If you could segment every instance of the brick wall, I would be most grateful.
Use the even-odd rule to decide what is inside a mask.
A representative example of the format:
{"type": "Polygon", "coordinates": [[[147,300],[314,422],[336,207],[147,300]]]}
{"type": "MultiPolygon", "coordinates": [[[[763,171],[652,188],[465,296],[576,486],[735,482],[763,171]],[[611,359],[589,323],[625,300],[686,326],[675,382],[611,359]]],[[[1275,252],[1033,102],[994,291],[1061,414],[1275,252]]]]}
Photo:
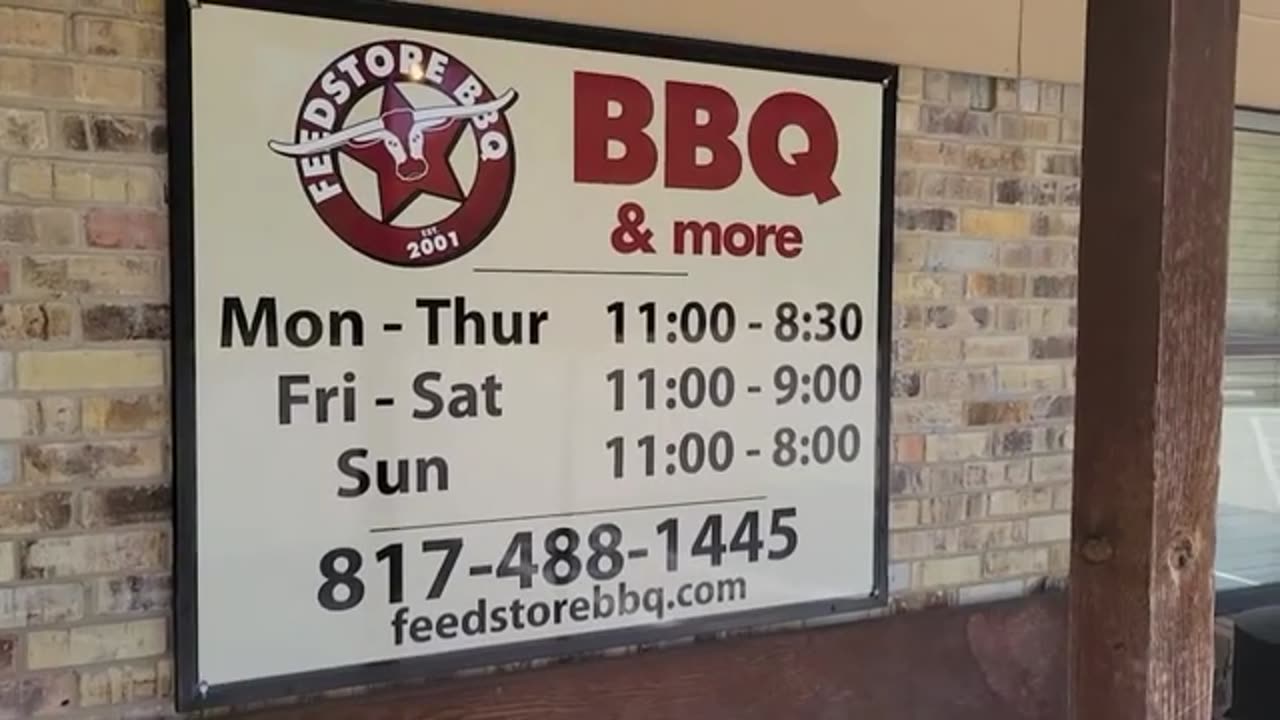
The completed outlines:
{"type": "Polygon", "coordinates": [[[900,89],[894,294],[893,467],[891,478],[891,577],[900,604],[910,606],[981,601],[1024,593],[1067,574],[1074,378],[1074,347],[1082,89],[1078,86],[904,69],[900,89]]]}
{"type": "Polygon", "coordinates": [[[170,493],[167,483],[165,348],[168,326],[163,189],[163,36],[160,0],[32,1],[0,4],[0,314],[0,718],[100,712],[109,705],[131,704],[145,717],[168,706],[146,704],[170,691],[167,629],[170,493]]]}
{"type": "MultiPolygon", "coordinates": [[[[107,718],[168,716],[172,681],[169,617],[171,540],[165,344],[169,334],[164,201],[163,35],[160,0],[0,0],[0,719],[50,716],[107,718]]],[[[1079,187],[1080,88],[906,69],[900,110],[893,404],[892,581],[900,606],[982,601],[1024,592],[1066,572],[1074,347],[1075,241],[1079,187]]]]}

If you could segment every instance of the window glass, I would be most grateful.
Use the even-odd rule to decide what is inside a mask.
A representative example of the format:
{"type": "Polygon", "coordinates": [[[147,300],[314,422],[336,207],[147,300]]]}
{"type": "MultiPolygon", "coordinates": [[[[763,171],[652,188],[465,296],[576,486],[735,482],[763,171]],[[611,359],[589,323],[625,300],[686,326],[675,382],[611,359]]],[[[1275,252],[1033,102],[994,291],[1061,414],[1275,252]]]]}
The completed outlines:
{"type": "Polygon", "coordinates": [[[1241,111],[1235,136],[1230,224],[1223,423],[1215,578],[1218,590],[1227,591],[1280,583],[1280,118],[1241,111]]]}

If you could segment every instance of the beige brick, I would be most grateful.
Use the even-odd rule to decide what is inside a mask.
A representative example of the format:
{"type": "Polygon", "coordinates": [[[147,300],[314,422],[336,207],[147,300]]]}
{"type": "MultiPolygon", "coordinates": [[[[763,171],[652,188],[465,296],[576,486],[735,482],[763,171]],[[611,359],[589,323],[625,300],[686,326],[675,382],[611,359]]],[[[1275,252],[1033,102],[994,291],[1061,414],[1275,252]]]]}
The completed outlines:
{"type": "Polygon", "coordinates": [[[153,207],[161,205],[163,201],[163,188],[158,175],[155,171],[144,168],[131,168],[128,172],[128,202],[134,205],[153,207]]]}
{"type": "Polygon", "coordinates": [[[160,439],[146,439],[36,445],[28,445],[23,448],[23,477],[26,484],[52,484],[81,481],[148,479],[160,475],[163,467],[163,449],[160,439]]]}
{"type": "Polygon", "coordinates": [[[1083,130],[1083,124],[1081,119],[1075,118],[1068,118],[1063,120],[1061,138],[1063,143],[1079,146],[1082,142],[1083,130]]]}
{"type": "Polygon", "coordinates": [[[965,165],[965,146],[956,143],[933,140],[899,138],[897,142],[898,161],[904,167],[916,165],[921,166],[960,167],[965,165]]]}
{"type": "Polygon", "coordinates": [[[963,348],[964,359],[969,362],[1014,361],[1027,360],[1029,351],[1027,337],[970,337],[964,339],[963,348]]]}
{"type": "Polygon", "coordinates": [[[916,563],[913,570],[913,587],[921,588],[967,584],[982,579],[982,564],[980,555],[963,557],[932,559],[916,563]]]}
{"type": "Polygon", "coordinates": [[[51,199],[53,195],[53,176],[52,165],[47,161],[28,159],[14,159],[9,162],[7,175],[8,181],[8,192],[13,195],[34,199],[51,199]]]}
{"type": "Polygon", "coordinates": [[[129,202],[131,175],[127,169],[104,166],[94,167],[59,163],[54,167],[54,181],[55,197],[60,200],[69,201],[108,203],[124,203],[129,202]]]}
{"type": "Polygon", "coordinates": [[[998,134],[1001,139],[1020,142],[1043,143],[1058,143],[1060,136],[1061,121],[1057,118],[1051,117],[1021,115],[1001,115],[998,121],[998,134]]]}
{"type": "Polygon", "coordinates": [[[992,197],[992,180],[988,177],[933,173],[928,173],[922,177],[920,195],[924,200],[990,204],[992,197]]]}
{"type": "Polygon", "coordinates": [[[895,273],[893,292],[895,302],[923,300],[961,299],[964,295],[964,276],[959,274],[937,273],[895,273]]]}
{"type": "Polygon", "coordinates": [[[26,256],[21,259],[20,282],[25,292],[77,293],[103,295],[156,297],[163,293],[163,259],[156,257],[112,255],[61,256],[26,256]]]}
{"type": "Polygon", "coordinates": [[[926,371],[924,378],[924,393],[926,397],[941,399],[957,399],[985,395],[993,390],[995,379],[995,370],[991,368],[972,369],[962,368],[942,368],[926,371]]]}
{"type": "Polygon", "coordinates": [[[1060,576],[1065,576],[1068,572],[1070,567],[1071,547],[1069,543],[1052,545],[1049,549],[1049,571],[1054,574],[1060,576]]]}
{"type": "Polygon", "coordinates": [[[1008,365],[997,368],[998,387],[1001,392],[1016,393],[1039,392],[1049,392],[1064,389],[1064,372],[1062,366],[1054,364],[1043,364],[1041,365],[1008,365]]]}
{"type": "Polygon", "coordinates": [[[890,506],[890,527],[897,529],[914,527],[919,524],[920,510],[919,502],[915,500],[893,500],[890,506]]]}
{"type": "Polygon", "coordinates": [[[1030,230],[1032,235],[1038,237],[1052,237],[1077,238],[1079,234],[1079,214],[1075,212],[1037,212],[1031,219],[1030,230]]]}
{"type": "Polygon", "coordinates": [[[169,541],[165,532],[157,530],[139,530],[109,534],[43,538],[25,542],[21,554],[21,576],[26,579],[55,578],[98,573],[140,572],[163,569],[167,561],[169,541]]]}
{"type": "Polygon", "coordinates": [[[949,74],[944,71],[930,69],[923,72],[923,98],[928,101],[941,102],[949,102],[951,95],[951,87],[949,74]]]}
{"type": "Polygon", "coordinates": [[[74,307],[68,303],[53,302],[41,303],[31,303],[11,302],[0,304],[0,343],[28,342],[64,341],[70,338],[72,331],[74,307]]]}
{"type": "Polygon", "coordinates": [[[115,396],[100,396],[84,398],[82,414],[84,432],[94,435],[121,433],[152,432],[164,429],[168,423],[168,407],[163,395],[155,393],[115,396]]]}
{"type": "Polygon", "coordinates": [[[82,16],[76,19],[75,32],[77,49],[84,54],[105,57],[118,57],[130,59],[161,59],[164,53],[164,36],[159,26],[118,19],[82,16]]]}
{"type": "Polygon", "coordinates": [[[134,108],[143,106],[143,76],[140,70],[122,67],[94,65],[76,65],[75,70],[75,89],[76,99],[91,104],[134,108]]]}
{"type": "Polygon", "coordinates": [[[996,110],[1014,110],[1018,109],[1018,81],[1013,78],[996,78],[996,110]]]}
{"type": "Polygon", "coordinates": [[[27,586],[15,588],[0,588],[0,628],[15,628],[77,621],[84,617],[85,611],[84,587],[78,584],[46,586],[27,586]]]}
{"type": "Polygon", "coordinates": [[[1048,548],[1021,548],[1015,549],[992,550],[983,557],[983,576],[988,578],[1013,576],[1048,572],[1050,563],[1049,552],[1048,548]]]}
{"type": "Polygon", "coordinates": [[[899,305],[894,308],[896,321],[895,328],[909,330],[944,331],[968,334],[983,331],[993,325],[995,313],[991,307],[986,305],[961,306],[951,305],[908,306],[899,305]]]}
{"type": "Polygon", "coordinates": [[[895,229],[906,231],[948,232],[955,230],[957,221],[955,211],[948,208],[926,207],[897,207],[895,211],[895,229]]]}
{"type": "Polygon", "coordinates": [[[894,191],[895,197],[904,198],[912,198],[917,196],[921,179],[921,175],[919,171],[910,169],[899,169],[895,171],[895,187],[894,191]]]}
{"type": "Polygon", "coordinates": [[[79,401],[74,398],[58,397],[41,397],[24,400],[26,421],[25,435],[33,437],[52,437],[70,435],[80,431],[79,401]]]}
{"type": "MultiPolygon", "coordinates": [[[[52,674],[48,673],[33,675],[29,674],[20,678],[0,680],[0,708],[4,714],[0,716],[9,719],[35,717],[40,718],[65,715],[75,704],[77,685],[76,673],[70,672],[52,674]]],[[[9,637],[0,641],[0,650],[9,649],[2,656],[11,656],[14,649],[9,637]]]]}
{"type": "Polygon", "coordinates": [[[1031,358],[1038,360],[1051,360],[1055,359],[1064,360],[1075,359],[1075,339],[1072,335],[1062,336],[1038,337],[1031,339],[1031,358]]]}
{"type": "Polygon", "coordinates": [[[979,523],[957,528],[957,549],[961,552],[971,552],[1011,547],[1025,544],[1028,539],[1028,524],[1023,521],[979,523]]]}
{"type": "Polygon", "coordinates": [[[921,131],[928,134],[957,135],[985,138],[995,137],[994,116],[989,113],[979,112],[964,108],[923,105],[921,109],[919,125],[921,131]]]}
{"type": "Polygon", "coordinates": [[[1015,489],[992,491],[988,497],[988,514],[993,516],[1044,513],[1053,510],[1053,493],[1051,489],[1038,487],[1028,487],[1015,489]]]}
{"type": "Polygon", "coordinates": [[[162,619],[149,619],[117,624],[80,627],[69,630],[32,632],[28,637],[28,668],[44,669],[139,658],[160,654],[166,649],[166,621],[162,619]]]}
{"type": "Polygon", "coordinates": [[[898,402],[892,404],[892,424],[895,429],[907,429],[919,427],[946,427],[960,425],[963,417],[963,406],[961,402],[933,401],[929,402],[898,402]]]}
{"type": "Polygon", "coordinates": [[[1023,485],[1030,483],[1031,465],[1030,461],[1024,460],[1004,460],[1000,461],[980,462],[967,463],[964,467],[964,487],[970,489],[996,488],[1023,485]]]}
{"type": "Polygon", "coordinates": [[[949,525],[982,518],[985,513],[985,498],[979,494],[961,494],[927,499],[921,502],[921,521],[923,525],[949,525]]]}
{"type": "Polygon", "coordinates": [[[967,208],[961,214],[961,231],[966,234],[983,237],[1000,238],[1019,238],[1029,236],[1031,227],[1031,217],[1026,213],[1014,210],[995,210],[967,208]]]}
{"type": "MultiPolygon", "coordinates": [[[[0,637],[0,676],[7,676],[12,674],[19,664],[20,638],[16,635],[3,633],[0,637]]],[[[20,695],[17,691],[15,682],[0,680],[0,708],[9,708],[18,707],[20,702],[20,695]]]]}
{"type": "Polygon", "coordinates": [[[935,465],[925,466],[919,470],[921,486],[931,493],[939,495],[957,493],[967,489],[964,480],[964,466],[959,464],[947,465],[935,465]]]}
{"type": "Polygon", "coordinates": [[[965,421],[968,426],[979,426],[1017,424],[1029,421],[1032,416],[1031,400],[1002,400],[1000,401],[985,401],[968,403],[965,408],[965,421]]]}
{"type": "Polygon", "coordinates": [[[896,113],[896,129],[899,134],[910,134],[918,132],[920,123],[921,109],[919,105],[912,103],[900,103],[896,113]]]}
{"type": "Polygon", "coordinates": [[[65,51],[65,17],[62,13],[22,8],[0,8],[0,47],[4,47],[26,51],[59,52],[65,51]]]}
{"type": "Polygon", "coordinates": [[[162,384],[164,364],[162,350],[78,350],[77,351],[25,352],[19,355],[17,365],[18,387],[24,390],[43,390],[154,387],[162,384]]]}
{"type": "Polygon", "coordinates": [[[896,270],[917,270],[922,269],[929,245],[927,238],[907,236],[900,236],[895,239],[894,266],[896,270]]]}
{"type": "Polygon", "coordinates": [[[1059,452],[1070,449],[1071,435],[1071,425],[1061,426],[1033,427],[1020,426],[998,429],[994,434],[993,442],[997,456],[1005,457],[1041,453],[1059,452]]]}
{"type": "Polygon", "coordinates": [[[0,544],[0,583],[6,583],[15,580],[18,576],[18,568],[16,547],[14,542],[4,542],[0,544]]]}
{"type": "Polygon", "coordinates": [[[1041,86],[1040,111],[1046,113],[1061,113],[1063,110],[1063,85],[1058,83],[1048,82],[1044,82],[1041,86]]]}
{"type": "Polygon", "coordinates": [[[66,492],[17,493],[8,492],[0,495],[0,533],[13,534],[27,534],[67,529],[71,522],[71,494],[66,492]]]}
{"type": "Polygon", "coordinates": [[[81,671],[79,677],[80,706],[93,707],[130,704],[152,699],[170,697],[172,687],[172,670],[171,663],[168,659],[144,664],[118,665],[81,671]]]}
{"type": "Polygon", "coordinates": [[[72,92],[72,68],[69,64],[33,60],[22,58],[0,56],[0,95],[64,99],[72,92]]]}
{"type": "Polygon", "coordinates": [[[144,106],[148,109],[156,109],[163,110],[166,106],[166,77],[163,71],[153,71],[146,74],[144,81],[144,106]]]}
{"type": "Polygon", "coordinates": [[[962,357],[962,341],[957,338],[898,338],[894,345],[894,360],[900,363],[942,363],[959,361],[962,357]]]}
{"type": "Polygon", "coordinates": [[[15,398],[0,398],[0,439],[18,439],[24,437],[27,433],[27,416],[26,401],[15,398]]]}
{"type": "Polygon", "coordinates": [[[0,151],[24,152],[45,150],[49,147],[50,141],[45,112],[34,110],[0,108],[0,151]]]}
{"type": "Polygon", "coordinates": [[[996,326],[1002,331],[1011,333],[1048,334],[1068,332],[1072,329],[1072,308],[1065,305],[1053,306],[1003,306],[998,309],[996,326]]]}
{"type": "Polygon", "coordinates": [[[1004,273],[972,273],[967,276],[965,284],[965,295],[969,298],[1006,298],[1015,299],[1025,296],[1027,286],[1026,277],[1020,274],[1004,273]]]}
{"type": "Polygon", "coordinates": [[[941,462],[965,460],[991,456],[991,442],[989,433],[958,433],[946,435],[931,435],[926,438],[926,461],[931,462],[941,462]]]}
{"type": "Polygon", "coordinates": [[[890,537],[890,557],[896,561],[925,558],[945,552],[947,530],[930,530],[928,531],[902,532],[892,533],[890,537]]]}
{"type": "Polygon", "coordinates": [[[1029,542],[1036,543],[1070,540],[1071,532],[1071,516],[1067,514],[1030,518],[1029,523],[1029,542]]]}
{"type": "Polygon", "coordinates": [[[959,164],[968,170],[981,171],[997,171],[1005,173],[1024,173],[1031,167],[1031,153],[1023,147],[1004,145],[972,145],[962,149],[962,155],[959,164]]]}
{"type": "Polygon", "coordinates": [[[1068,511],[1072,508],[1073,490],[1070,485],[1056,486],[1052,490],[1052,501],[1054,510],[1063,511],[1068,511]]]}
{"type": "Polygon", "coordinates": [[[1020,79],[1018,87],[1018,107],[1022,112],[1031,113],[1039,112],[1041,94],[1039,81],[1029,79],[1020,79]]]}
{"type": "Polygon", "coordinates": [[[25,206],[0,206],[0,244],[30,246],[67,247],[77,243],[79,236],[79,217],[73,210],[61,208],[33,208],[25,206]]]}
{"type": "Polygon", "coordinates": [[[921,68],[913,67],[905,67],[900,69],[899,74],[898,94],[900,99],[919,99],[923,97],[924,81],[924,72],[921,68]]]}
{"type": "Polygon", "coordinates": [[[1032,481],[1038,484],[1068,482],[1072,480],[1072,473],[1073,459],[1071,455],[1057,455],[1036,458],[1032,460],[1032,481]]]}
{"type": "Polygon", "coordinates": [[[93,594],[97,613],[107,615],[120,615],[157,612],[169,609],[172,592],[172,579],[165,575],[141,576],[134,575],[125,577],[101,578],[94,583],[93,594]]]}

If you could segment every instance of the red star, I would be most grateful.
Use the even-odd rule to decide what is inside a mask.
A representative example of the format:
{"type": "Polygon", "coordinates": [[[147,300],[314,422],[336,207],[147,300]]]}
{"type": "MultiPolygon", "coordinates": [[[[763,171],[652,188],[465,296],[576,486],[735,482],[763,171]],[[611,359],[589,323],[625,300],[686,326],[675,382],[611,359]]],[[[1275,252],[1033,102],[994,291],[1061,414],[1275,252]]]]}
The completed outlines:
{"type": "MultiPolygon", "coordinates": [[[[383,222],[391,223],[422,193],[462,203],[465,197],[449,159],[466,123],[451,122],[445,126],[432,129],[426,133],[424,142],[425,174],[422,162],[411,157],[399,166],[380,140],[360,147],[347,145],[342,150],[350,157],[374,171],[378,179],[379,196],[383,222]]],[[[386,128],[396,135],[408,151],[408,138],[414,107],[393,82],[384,85],[381,112],[386,128]]]]}

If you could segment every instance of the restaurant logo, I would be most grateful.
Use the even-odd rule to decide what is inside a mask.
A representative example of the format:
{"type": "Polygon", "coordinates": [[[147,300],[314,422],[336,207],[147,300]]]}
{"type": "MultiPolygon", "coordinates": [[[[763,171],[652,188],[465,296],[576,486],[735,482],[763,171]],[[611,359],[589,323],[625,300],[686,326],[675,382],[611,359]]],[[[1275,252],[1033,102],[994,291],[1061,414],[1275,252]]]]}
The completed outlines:
{"type": "Polygon", "coordinates": [[[303,98],[292,141],[270,140],[269,149],[296,162],[299,179],[313,208],[328,228],[349,246],[369,257],[391,265],[413,267],[436,266],[457,258],[478,246],[494,230],[508,205],[514,182],[515,158],[513,139],[507,115],[517,96],[512,88],[498,95],[462,62],[438,49],[415,41],[389,40],[360,46],[337,57],[322,70],[303,98]],[[363,207],[344,172],[344,157],[372,172],[376,185],[376,210],[363,207]],[[425,222],[404,217],[423,195],[445,202],[439,216],[425,222]],[[352,118],[354,108],[372,93],[380,93],[380,109],[371,116],[352,118]],[[475,147],[471,163],[454,158],[461,142],[475,147]],[[465,188],[458,171],[462,165],[475,167],[465,188]]]}

